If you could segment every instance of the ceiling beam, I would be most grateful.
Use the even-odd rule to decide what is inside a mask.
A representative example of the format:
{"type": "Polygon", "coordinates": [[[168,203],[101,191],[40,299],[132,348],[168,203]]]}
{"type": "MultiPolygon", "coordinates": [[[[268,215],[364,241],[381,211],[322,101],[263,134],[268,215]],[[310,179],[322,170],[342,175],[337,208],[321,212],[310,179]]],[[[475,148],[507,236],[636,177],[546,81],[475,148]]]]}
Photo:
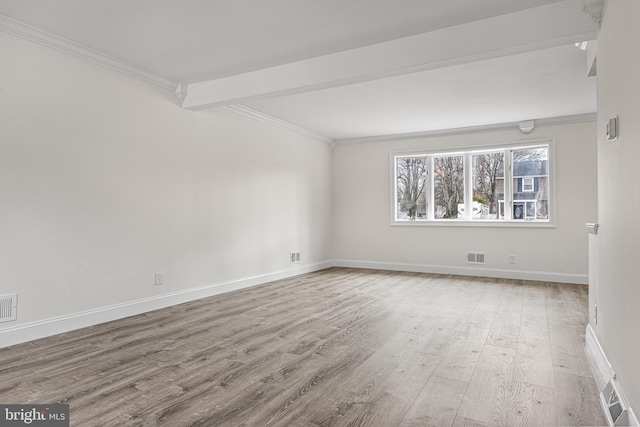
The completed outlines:
{"type": "Polygon", "coordinates": [[[381,43],[237,75],[182,86],[179,97],[184,108],[197,109],[219,106],[322,89],[437,68],[482,60],[528,51],[574,43],[597,38],[598,25],[583,11],[582,0],[563,0],[551,4],[381,43]]]}

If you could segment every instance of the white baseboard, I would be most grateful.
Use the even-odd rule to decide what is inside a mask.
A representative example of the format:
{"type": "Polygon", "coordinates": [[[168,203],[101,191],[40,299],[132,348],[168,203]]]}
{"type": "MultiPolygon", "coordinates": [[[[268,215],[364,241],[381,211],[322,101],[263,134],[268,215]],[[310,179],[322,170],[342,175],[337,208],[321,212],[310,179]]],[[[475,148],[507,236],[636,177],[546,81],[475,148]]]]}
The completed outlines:
{"type": "Polygon", "coordinates": [[[449,266],[419,264],[395,263],[372,261],[346,260],[334,260],[333,265],[337,267],[343,267],[400,271],[470,276],[524,280],[579,284],[588,284],[588,274],[573,274],[533,271],[498,269],[475,267],[449,266]]]}
{"type": "Polygon", "coordinates": [[[262,275],[185,290],[95,309],[7,328],[0,330],[0,348],[6,347],[17,344],[111,321],[207,297],[283,279],[332,267],[333,263],[329,261],[319,263],[262,275]]]}
{"type": "Polygon", "coordinates": [[[241,289],[332,267],[343,267],[431,273],[528,280],[586,284],[588,276],[552,273],[523,271],[428,265],[345,260],[333,260],[282,271],[180,291],[71,314],[6,328],[0,330],[0,348],[103,323],[182,303],[241,289]]]}
{"type": "MultiPolygon", "coordinates": [[[[617,381],[615,372],[611,364],[605,354],[593,329],[589,323],[586,328],[586,348],[592,356],[595,362],[596,367],[599,371],[595,374],[600,374],[605,384],[611,381],[615,382],[615,388],[621,400],[627,404],[628,400],[626,395],[619,382],[617,381]]],[[[630,406],[626,405],[627,406],[629,421],[628,425],[633,426],[640,426],[640,424],[633,410],[630,406]]],[[[606,404],[603,400],[601,403],[606,416],[607,412],[606,404]]],[[[607,419],[611,425],[613,425],[609,415],[607,419]]]]}
{"type": "Polygon", "coordinates": [[[599,373],[601,376],[604,383],[606,383],[611,380],[615,374],[610,363],[605,355],[603,350],[597,338],[593,329],[589,323],[586,328],[586,347],[592,356],[594,360],[599,373]]]}

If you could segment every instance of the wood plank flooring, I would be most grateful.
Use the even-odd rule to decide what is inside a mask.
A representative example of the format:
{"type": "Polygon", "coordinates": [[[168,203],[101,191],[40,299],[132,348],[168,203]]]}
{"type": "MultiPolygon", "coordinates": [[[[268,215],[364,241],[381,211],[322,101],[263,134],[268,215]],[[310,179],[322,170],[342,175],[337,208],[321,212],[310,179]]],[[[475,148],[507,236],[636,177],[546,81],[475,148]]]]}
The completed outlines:
{"type": "Polygon", "coordinates": [[[597,386],[591,374],[583,345],[587,316],[587,290],[585,286],[382,271],[335,268],[184,304],[0,350],[0,403],[69,403],[71,426],[329,426],[489,426],[606,425],[599,403],[597,386]]]}

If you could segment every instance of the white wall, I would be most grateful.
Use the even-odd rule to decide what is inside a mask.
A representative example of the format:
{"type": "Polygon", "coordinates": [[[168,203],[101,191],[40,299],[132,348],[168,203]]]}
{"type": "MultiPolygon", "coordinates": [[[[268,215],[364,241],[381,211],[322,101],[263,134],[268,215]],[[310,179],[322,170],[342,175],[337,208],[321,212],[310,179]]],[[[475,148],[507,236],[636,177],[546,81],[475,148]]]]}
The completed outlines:
{"type": "Polygon", "coordinates": [[[640,210],[639,176],[640,142],[640,27],[640,2],[636,0],[615,0],[605,2],[601,31],[598,40],[597,65],[598,93],[598,181],[599,193],[598,216],[600,227],[597,237],[597,248],[594,273],[598,275],[593,279],[597,285],[590,294],[590,310],[593,315],[593,305],[598,304],[598,324],[591,315],[590,323],[623,389],[636,413],[640,411],[640,334],[638,330],[640,322],[640,223],[638,219],[640,210]],[[614,142],[606,140],[606,124],[608,119],[617,115],[620,121],[620,137],[614,142]]]}
{"type": "Polygon", "coordinates": [[[334,161],[335,208],[334,231],[334,258],[343,261],[343,265],[390,265],[413,264],[403,267],[426,271],[446,271],[502,277],[547,279],[586,283],[588,264],[588,240],[584,224],[596,220],[597,196],[595,123],[574,124],[539,127],[526,136],[519,129],[390,141],[336,147],[334,161]],[[556,228],[457,227],[449,226],[390,226],[390,152],[479,146],[535,140],[553,137],[556,143],[556,228]],[[467,250],[486,252],[487,265],[466,271],[465,255],[467,250]],[[516,264],[508,264],[509,254],[516,255],[516,264]]]}
{"type": "Polygon", "coordinates": [[[332,195],[332,149],[327,144],[221,109],[199,112],[180,109],[172,93],[0,31],[0,294],[19,292],[18,322],[0,323],[0,330],[69,314],[233,280],[290,270],[289,250],[301,250],[303,267],[331,259],[332,195]],[[165,284],[154,287],[154,275],[158,270],[165,273],[165,284]]]}

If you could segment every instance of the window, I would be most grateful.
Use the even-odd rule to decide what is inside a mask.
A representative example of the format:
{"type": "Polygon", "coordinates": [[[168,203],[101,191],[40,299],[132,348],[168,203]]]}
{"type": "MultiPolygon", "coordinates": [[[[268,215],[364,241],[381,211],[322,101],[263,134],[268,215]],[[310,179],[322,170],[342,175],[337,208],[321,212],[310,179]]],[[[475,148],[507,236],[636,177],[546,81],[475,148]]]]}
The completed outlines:
{"type": "Polygon", "coordinates": [[[513,211],[513,220],[548,220],[548,198],[549,190],[548,186],[549,182],[548,171],[548,147],[527,147],[527,148],[512,150],[512,172],[514,184],[512,189],[513,211]]]}
{"type": "Polygon", "coordinates": [[[433,184],[434,210],[433,217],[437,219],[457,219],[460,217],[459,206],[464,206],[464,158],[460,155],[451,155],[447,156],[433,156],[433,184]]]}
{"type": "Polygon", "coordinates": [[[534,191],[534,178],[530,177],[524,177],[520,179],[523,181],[521,185],[523,193],[524,192],[530,192],[534,191]]]}
{"type": "Polygon", "coordinates": [[[427,152],[393,155],[393,210],[392,221],[397,224],[472,223],[518,223],[527,222],[550,223],[550,156],[552,141],[543,143],[496,146],[485,149],[474,149],[451,152],[427,152]]]}
{"type": "Polygon", "coordinates": [[[473,154],[472,157],[473,177],[472,220],[482,219],[483,220],[496,220],[505,215],[499,213],[499,192],[504,193],[504,151],[473,154]]]}
{"type": "Polygon", "coordinates": [[[396,211],[397,219],[406,220],[426,219],[426,211],[427,207],[426,196],[427,166],[427,156],[418,156],[416,157],[397,157],[395,164],[396,188],[396,211]]]}

